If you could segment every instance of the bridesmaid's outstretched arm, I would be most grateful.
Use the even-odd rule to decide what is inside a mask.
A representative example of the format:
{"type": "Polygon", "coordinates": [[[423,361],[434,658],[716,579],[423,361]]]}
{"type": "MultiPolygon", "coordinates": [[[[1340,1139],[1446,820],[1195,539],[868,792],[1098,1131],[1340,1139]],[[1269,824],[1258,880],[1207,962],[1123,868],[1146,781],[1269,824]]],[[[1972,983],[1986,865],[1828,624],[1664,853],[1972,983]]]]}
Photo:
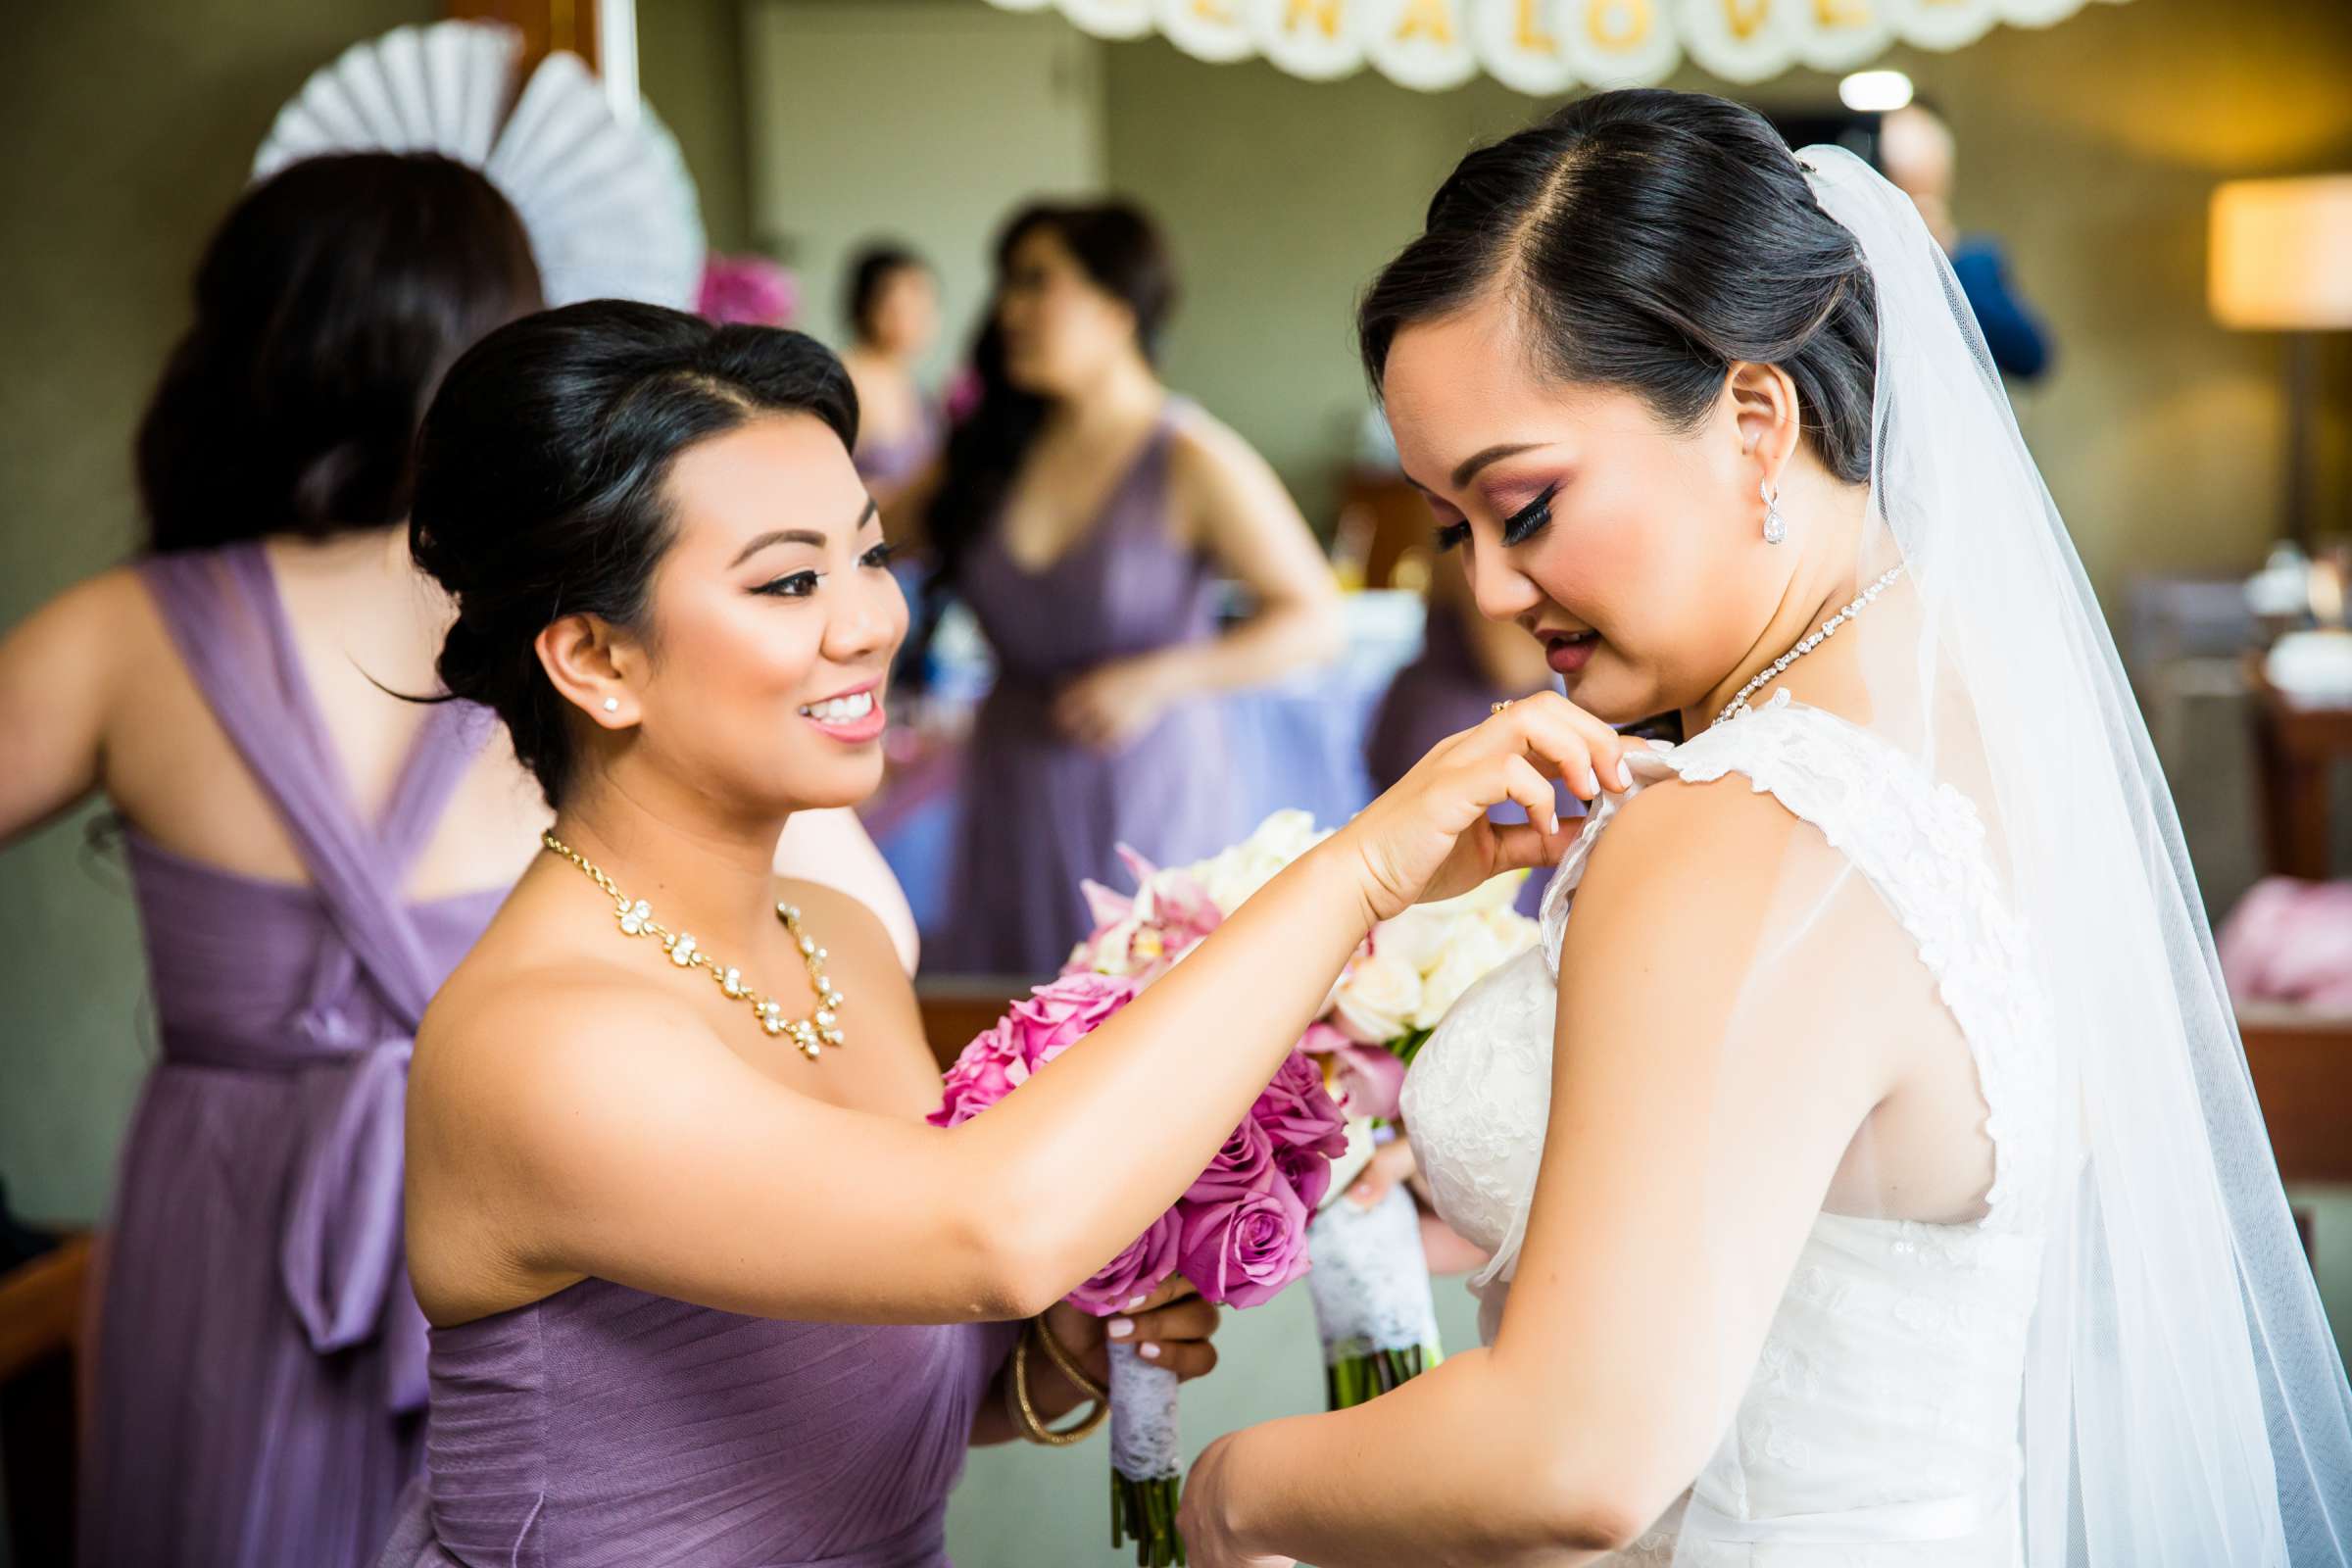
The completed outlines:
{"type": "MultiPolygon", "coordinates": [[[[814,1073],[789,1087],[748,1064],[699,1012],[644,986],[634,969],[567,967],[565,984],[518,983],[445,993],[421,1031],[411,1084],[411,1202],[413,1269],[428,1315],[444,1325],[539,1298],[586,1275],[707,1305],[762,1316],[860,1322],[947,1322],[1032,1316],[1061,1298],[1170,1205],[1205,1165],[1324,1004],[1329,986],[1373,924],[1420,897],[1455,894],[1503,869],[1552,860],[1566,842],[1549,818],[1552,777],[1616,776],[1616,735],[1556,698],[1520,706],[1447,741],[1350,824],[1261,889],[1194,954],[1076,1050],[1054,1060],[985,1114],[951,1130],[831,1104],[814,1073]],[[1520,801],[1547,826],[1491,824],[1485,809],[1504,798],[1520,801]],[[448,1257],[501,1259],[502,1280],[469,1263],[456,1289],[448,1257]]],[[[924,1050],[912,993],[877,921],[845,898],[820,910],[835,971],[858,1024],[850,1052],[924,1050]]]]}

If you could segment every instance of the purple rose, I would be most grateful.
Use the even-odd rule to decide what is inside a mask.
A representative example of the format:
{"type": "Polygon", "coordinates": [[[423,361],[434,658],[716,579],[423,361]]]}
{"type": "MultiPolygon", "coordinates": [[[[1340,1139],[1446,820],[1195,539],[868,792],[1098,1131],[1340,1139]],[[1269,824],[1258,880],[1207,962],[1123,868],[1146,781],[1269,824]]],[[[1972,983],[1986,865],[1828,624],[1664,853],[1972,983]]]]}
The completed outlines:
{"type": "Polygon", "coordinates": [[[1276,1147],[1318,1151],[1327,1158],[1336,1158],[1347,1151],[1345,1121],[1324,1081],[1318,1060],[1295,1050],[1284,1061],[1270,1084],[1251,1108],[1251,1118],[1264,1126],[1276,1147]]]}
{"type": "Polygon", "coordinates": [[[1233,1200],[1246,1193],[1264,1186],[1274,1177],[1277,1152],[1268,1132],[1254,1117],[1247,1117],[1233,1131],[1205,1170],[1184,1195],[1185,1203],[1207,1204],[1233,1200]]]}
{"type": "Polygon", "coordinates": [[[1179,1268],[1207,1300],[1246,1308],[1263,1303],[1309,1270],[1306,1234],[1309,1212],[1287,1183],[1277,1181],[1227,1202],[1204,1205],[1184,1203],[1179,1268]]]}
{"type": "Polygon", "coordinates": [[[1128,978],[1082,973],[1061,976],[1046,986],[1037,987],[1030,998],[1013,1005],[1002,1025],[1008,1037],[1020,1048],[1030,1068],[1040,1067],[1104,1023],[1137,995],[1138,987],[1128,978]]]}
{"type": "Polygon", "coordinates": [[[926,1118],[935,1125],[950,1127],[970,1119],[1003,1099],[1029,1076],[1029,1063],[1025,1054],[1003,1020],[968,1043],[945,1075],[943,1104],[926,1118]]]}
{"type": "Polygon", "coordinates": [[[1128,1302],[1156,1289],[1176,1272],[1181,1233],[1179,1210],[1173,1207],[1158,1217],[1144,1234],[1068,1296],[1071,1303],[1096,1316],[1108,1316],[1128,1309],[1128,1302]]]}
{"type": "Polygon", "coordinates": [[[1276,1173],[1290,1188],[1310,1214],[1318,1210],[1329,1190],[1332,1178],[1332,1158],[1319,1151],[1285,1147],[1276,1150],[1273,1156],[1276,1173]]]}

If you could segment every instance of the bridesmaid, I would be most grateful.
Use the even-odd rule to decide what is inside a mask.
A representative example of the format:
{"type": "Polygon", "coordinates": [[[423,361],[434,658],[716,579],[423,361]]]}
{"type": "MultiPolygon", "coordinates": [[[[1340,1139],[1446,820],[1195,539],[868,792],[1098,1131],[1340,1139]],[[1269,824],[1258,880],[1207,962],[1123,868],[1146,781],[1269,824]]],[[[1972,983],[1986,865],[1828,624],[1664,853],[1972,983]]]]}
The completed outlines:
{"type": "Polygon", "coordinates": [[[936,491],[915,506],[943,581],[970,606],[998,656],[999,679],[978,716],[968,752],[966,805],[951,890],[952,919],[933,952],[938,968],[1014,974],[1053,973],[1088,926],[1079,879],[1116,875],[1115,846],[1124,841],[1157,861],[1183,860],[1211,853],[1247,833],[1213,699],[1218,692],[1269,681],[1336,655],[1341,641],[1338,591],[1313,537],[1269,466],[1234,432],[1163,388],[1152,362],[1176,287],[1170,261],[1153,224],[1131,206],[1036,207],[1016,217],[1000,243],[997,306],[974,356],[984,391],[976,411],[954,434],[936,491]],[[1250,618],[1220,635],[1217,608],[1222,577],[1237,579],[1254,603],[1250,618]]]}
{"type": "MultiPolygon", "coordinates": [[[[475,337],[540,305],[538,276],[517,216],[479,173],[437,158],[360,153],[294,166],[247,194],[212,240],[196,282],[196,321],[175,352],[140,429],[137,466],[150,524],[143,559],[67,591],[0,642],[0,726],[12,739],[0,781],[0,844],[102,791],[122,822],[162,1047],[125,1141],[96,1317],[96,1380],[79,1541],[88,1565],[344,1565],[371,1560],[420,1455],[424,1330],[401,1267],[399,1117],[408,1039],[433,990],[481,930],[521,866],[547,810],[486,713],[403,703],[387,693],[429,691],[450,607],[408,558],[404,528],[415,423],[442,371],[475,337]]],[[[850,891],[882,917],[911,967],[914,924],[888,870],[846,809],[797,817],[778,861],[850,891]]]]}
{"type": "Polygon", "coordinates": [[[0,719],[11,760],[0,772],[0,839],[15,839],[98,790],[119,813],[142,923],[161,1049],[127,1135],[108,1241],[79,1542],[86,1565],[350,1565],[377,1546],[419,1455],[423,1333],[401,1265],[399,1126],[407,1043],[435,986],[479,933],[527,858],[514,848],[542,816],[510,760],[485,752],[486,714],[403,703],[377,687],[428,691],[446,610],[401,549],[414,423],[444,368],[479,334],[539,306],[539,279],[517,216],[479,173],[438,158],[361,154],[297,165],[248,193],[210,243],[195,282],[196,321],[172,355],[137,435],[137,470],[150,527],[143,559],[67,591],[0,642],[0,719]]]}
{"type": "Polygon", "coordinates": [[[894,245],[875,244],[860,252],[852,266],[847,312],[854,341],[842,358],[858,394],[861,425],[854,463],[878,502],[888,507],[903,488],[924,471],[937,456],[944,435],[941,410],[916,381],[917,367],[937,336],[939,313],[936,280],[926,264],[915,253],[894,245]]]}
{"type": "Polygon", "coordinates": [[[778,1568],[938,1568],[947,1494],[969,1444],[1032,1437],[1103,1379],[1106,1335],[1184,1374],[1206,1369],[1213,1313],[1196,1298],[1148,1303],[1106,1325],[1053,1303],[1140,1234],[1197,1177],[1298,1036],[1375,918],[1564,849],[1565,834],[1490,825],[1490,802],[1548,799],[1544,775],[1616,774],[1617,737],[1554,701],[1523,703],[1460,738],[1258,894],[1176,972],[986,1114],[951,1131],[925,1125],[942,1090],[908,984],[874,917],[847,897],[770,876],[767,850],[792,812],[858,803],[879,783],[886,674],[906,620],[873,502],[852,466],[857,405],[841,365],[809,338],[603,300],[541,315],[495,332],[452,369],[421,433],[413,548],[460,606],[438,664],[450,691],[497,710],[557,812],[542,854],[433,1004],[418,1036],[409,1110],[410,1256],[432,1331],[429,1467],[382,1559],[384,1567],[733,1563],[778,1568]]]}

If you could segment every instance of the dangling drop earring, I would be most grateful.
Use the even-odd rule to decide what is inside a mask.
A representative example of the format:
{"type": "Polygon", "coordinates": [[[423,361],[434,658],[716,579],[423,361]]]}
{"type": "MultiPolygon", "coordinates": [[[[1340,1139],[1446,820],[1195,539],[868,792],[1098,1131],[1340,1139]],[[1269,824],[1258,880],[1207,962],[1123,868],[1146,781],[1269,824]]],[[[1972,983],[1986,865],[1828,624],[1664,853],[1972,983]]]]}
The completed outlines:
{"type": "Polygon", "coordinates": [[[1785,542],[1788,532],[1787,521],[1777,507],[1777,492],[1768,479],[1759,483],[1759,493],[1767,508],[1762,536],[1768,544],[1777,545],[1785,542]]]}

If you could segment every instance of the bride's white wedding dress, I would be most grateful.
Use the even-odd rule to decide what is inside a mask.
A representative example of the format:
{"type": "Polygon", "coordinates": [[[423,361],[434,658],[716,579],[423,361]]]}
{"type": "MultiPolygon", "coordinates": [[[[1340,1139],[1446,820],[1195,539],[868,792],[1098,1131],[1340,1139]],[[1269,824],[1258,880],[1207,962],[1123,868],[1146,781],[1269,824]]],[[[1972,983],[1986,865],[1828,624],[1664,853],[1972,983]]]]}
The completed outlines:
{"type": "Polygon", "coordinates": [[[1976,806],[1895,748],[1844,720],[1783,695],[1680,746],[1635,757],[1636,789],[1603,799],[1552,880],[1543,905],[1544,943],[1465,994],[1418,1055],[1403,1089],[1402,1116],[1441,1215],[1494,1258],[1477,1278],[1483,1337],[1493,1340],[1525,1233],[1549,1108],[1556,972],[1576,890],[1592,848],[1624,803],[1663,777],[1704,783],[1735,775],[1814,828],[1866,879],[1914,943],[1974,1057],[1995,1162],[1982,1220],[1947,1226],[1822,1213],[1804,1244],[1733,1422],[1686,1498],[1615,1563],[1708,1568],[2013,1564],[2020,1561],[2020,1401],[2056,1152],[2057,1055],[2018,925],[2000,893],[1976,806]]]}
{"type": "MultiPolygon", "coordinates": [[[[1853,235],[1873,289],[1877,338],[1867,514],[1850,580],[1869,584],[1900,562],[1906,590],[1838,632],[1840,660],[1868,692],[1870,729],[1784,699],[1634,762],[1641,788],[1668,779],[1766,793],[1802,824],[1769,868],[1773,912],[1751,951],[1687,955],[1737,985],[1725,1059],[1757,1038],[1843,1050],[1878,1030],[1911,1030],[1944,1096],[1936,1139],[1983,1124],[1947,1188],[1984,1194],[1980,1221],[1937,1226],[1820,1212],[1793,1260],[1752,1366],[1710,1369],[1712,1346],[1690,1346],[1690,1374],[1730,1417],[1687,1495],[1620,1561],[1642,1568],[2352,1568],[2352,1396],[2286,1207],[2178,821],[2098,607],[1945,259],[1909,199],[1848,152],[1815,147],[1799,155],[1822,210],[1853,235]]],[[[1495,1257],[1479,1282],[1491,1340],[1519,1258],[1548,1121],[1557,966],[1583,866],[1625,800],[1605,797],[1546,893],[1544,943],[1467,993],[1415,1059],[1401,1109],[1442,1214],[1495,1257]]],[[[1911,1158],[1963,1150],[1908,1142],[1856,1150],[1819,1201],[1858,1209],[1871,1175],[1903,1180],[1911,1158]]],[[[1706,1263],[1717,1272],[1742,1266],[1741,1237],[1715,1237],[1706,1263]]]]}

